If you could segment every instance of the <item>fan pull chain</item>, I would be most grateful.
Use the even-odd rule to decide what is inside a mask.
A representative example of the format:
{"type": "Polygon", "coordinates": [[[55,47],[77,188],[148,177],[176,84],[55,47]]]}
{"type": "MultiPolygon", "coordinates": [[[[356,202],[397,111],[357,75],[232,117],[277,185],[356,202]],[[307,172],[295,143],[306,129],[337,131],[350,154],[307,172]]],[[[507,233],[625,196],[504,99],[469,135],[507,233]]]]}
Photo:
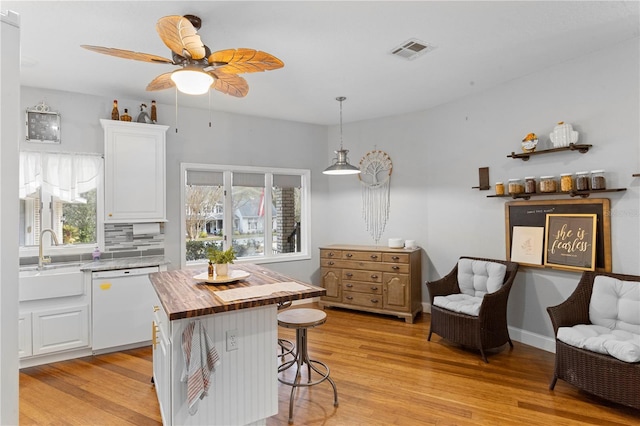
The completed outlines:
{"type": "Polygon", "coordinates": [[[175,132],[178,133],[178,90],[176,85],[175,90],[175,128],[176,126],[175,132]]]}
{"type": "Polygon", "coordinates": [[[212,103],[211,90],[208,91],[209,101],[209,116],[210,114],[209,121],[209,126],[211,129],[212,125],[212,110],[211,105],[212,103]]]}

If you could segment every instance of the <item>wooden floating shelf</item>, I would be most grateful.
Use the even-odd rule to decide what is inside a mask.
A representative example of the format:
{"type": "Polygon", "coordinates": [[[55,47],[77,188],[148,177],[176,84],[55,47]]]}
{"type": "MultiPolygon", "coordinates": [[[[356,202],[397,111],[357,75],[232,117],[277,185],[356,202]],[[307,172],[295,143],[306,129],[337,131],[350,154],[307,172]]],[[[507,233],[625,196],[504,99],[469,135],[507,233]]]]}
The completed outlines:
{"type": "Polygon", "coordinates": [[[612,189],[596,190],[578,191],[562,192],[540,193],[523,193],[515,194],[493,195],[488,195],[487,198],[503,198],[522,199],[527,200],[532,197],[547,196],[552,196],[565,195],[571,197],[576,197],[587,198],[591,194],[595,194],[609,192],[621,192],[626,191],[626,188],[616,188],[612,189]]]}
{"type": "Polygon", "coordinates": [[[519,159],[524,161],[528,161],[531,156],[551,153],[565,151],[576,151],[580,153],[584,153],[588,152],[592,145],[588,144],[569,144],[569,146],[544,150],[529,152],[518,153],[512,152],[511,155],[507,155],[508,158],[519,159]]]}

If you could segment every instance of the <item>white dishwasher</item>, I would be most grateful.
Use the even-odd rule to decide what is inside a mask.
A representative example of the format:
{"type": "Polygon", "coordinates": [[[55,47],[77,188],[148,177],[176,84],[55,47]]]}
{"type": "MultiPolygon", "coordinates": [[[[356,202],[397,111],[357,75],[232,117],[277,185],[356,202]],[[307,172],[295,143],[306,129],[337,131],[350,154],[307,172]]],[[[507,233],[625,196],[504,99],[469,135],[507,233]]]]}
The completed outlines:
{"type": "Polygon", "coordinates": [[[120,348],[124,346],[132,347],[144,345],[151,340],[152,306],[157,303],[157,297],[147,274],[160,271],[158,266],[146,267],[95,272],[92,273],[92,348],[94,352],[120,348]]]}

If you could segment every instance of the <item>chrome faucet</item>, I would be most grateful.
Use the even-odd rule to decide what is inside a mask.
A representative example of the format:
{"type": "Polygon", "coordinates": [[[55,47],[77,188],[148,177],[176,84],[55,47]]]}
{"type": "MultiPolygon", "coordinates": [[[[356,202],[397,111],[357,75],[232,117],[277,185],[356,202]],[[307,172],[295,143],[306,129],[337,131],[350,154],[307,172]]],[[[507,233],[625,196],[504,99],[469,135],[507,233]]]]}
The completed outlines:
{"type": "Polygon", "coordinates": [[[43,235],[47,232],[51,232],[51,237],[55,245],[59,245],[58,239],[55,233],[52,229],[43,229],[40,234],[39,245],[39,254],[38,269],[42,269],[45,264],[51,263],[51,257],[44,257],[43,252],[43,235]]]}

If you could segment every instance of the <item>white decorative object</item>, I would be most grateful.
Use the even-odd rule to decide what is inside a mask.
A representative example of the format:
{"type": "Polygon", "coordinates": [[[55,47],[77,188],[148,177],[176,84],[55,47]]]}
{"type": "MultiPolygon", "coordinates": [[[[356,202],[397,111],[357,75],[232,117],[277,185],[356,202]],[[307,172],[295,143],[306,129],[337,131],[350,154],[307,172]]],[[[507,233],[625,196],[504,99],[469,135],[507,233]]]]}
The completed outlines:
{"type": "Polygon", "coordinates": [[[554,147],[555,148],[566,147],[570,144],[575,144],[578,140],[578,132],[573,129],[571,124],[565,123],[561,121],[558,125],[554,127],[554,131],[550,135],[550,139],[554,147]]]}
{"type": "Polygon", "coordinates": [[[405,243],[405,248],[408,249],[413,249],[417,248],[417,244],[415,240],[406,240],[405,243]]]}
{"type": "Polygon", "coordinates": [[[404,242],[402,239],[398,238],[389,238],[388,243],[389,248],[403,248],[404,246],[404,242]]]}
{"type": "MultiPolygon", "coordinates": [[[[379,150],[374,150],[366,154],[360,161],[360,173],[358,177],[362,185],[363,217],[365,221],[367,231],[371,234],[377,245],[384,230],[389,216],[390,200],[390,178],[392,171],[392,163],[388,154],[379,150]]],[[[403,247],[403,241],[399,248],[403,247]]]]}

